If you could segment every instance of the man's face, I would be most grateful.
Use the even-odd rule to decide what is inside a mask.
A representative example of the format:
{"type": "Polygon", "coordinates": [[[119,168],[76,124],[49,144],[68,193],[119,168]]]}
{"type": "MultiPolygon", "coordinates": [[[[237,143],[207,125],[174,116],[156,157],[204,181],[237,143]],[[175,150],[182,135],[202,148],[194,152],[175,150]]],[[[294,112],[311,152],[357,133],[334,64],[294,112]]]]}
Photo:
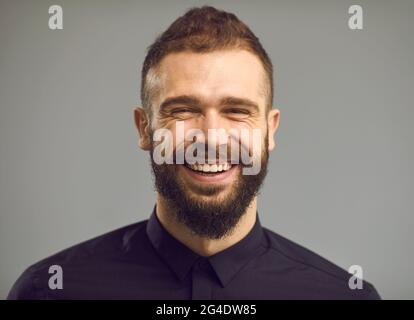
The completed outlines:
{"type": "MultiPolygon", "coordinates": [[[[149,130],[151,134],[161,127],[172,131],[174,149],[177,149],[176,124],[179,120],[184,126],[184,136],[193,129],[200,129],[204,134],[205,139],[201,141],[207,145],[212,143],[208,139],[208,129],[215,129],[222,132],[247,132],[249,136],[238,135],[238,139],[227,141],[227,162],[218,161],[212,165],[166,164],[157,165],[152,158],[152,164],[157,190],[170,204],[179,219],[189,226],[195,233],[212,238],[221,238],[233,228],[255,196],[265,176],[269,149],[273,148],[273,134],[278,124],[274,120],[274,109],[269,115],[266,111],[267,98],[264,70],[259,59],[248,51],[240,50],[230,50],[207,53],[182,52],[167,55],[162,61],[158,70],[160,78],[160,90],[155,102],[149,130]],[[250,155],[260,159],[261,170],[255,175],[244,175],[242,169],[244,165],[241,158],[239,164],[231,164],[230,145],[239,143],[239,150],[248,150],[250,155]],[[261,131],[259,149],[253,147],[253,130],[261,131]],[[269,118],[273,113],[273,122],[269,118]],[[269,137],[272,143],[269,147],[269,137]]],[[[151,156],[156,144],[151,140],[151,156]]],[[[219,142],[214,141],[217,150],[219,142]]],[[[192,142],[186,141],[185,147],[192,142]]]]}

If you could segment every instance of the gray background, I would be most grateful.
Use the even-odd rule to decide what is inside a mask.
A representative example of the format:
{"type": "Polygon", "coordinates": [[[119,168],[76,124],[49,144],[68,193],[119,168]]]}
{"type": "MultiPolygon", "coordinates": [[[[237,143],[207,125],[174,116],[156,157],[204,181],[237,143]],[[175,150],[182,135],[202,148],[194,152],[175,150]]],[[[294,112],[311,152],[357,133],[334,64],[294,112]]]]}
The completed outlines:
{"type": "Polygon", "coordinates": [[[6,1],[2,0],[0,6],[0,297],[4,298],[19,274],[29,265],[64,248],[103,233],[148,217],[155,200],[147,153],[138,150],[132,110],[139,102],[139,73],[147,45],[177,17],[190,7],[207,3],[236,13],[261,39],[275,66],[276,92],[275,103],[281,111],[280,125],[277,135],[277,147],[271,158],[270,169],[259,203],[259,212],[263,225],[309,248],[346,269],[353,264],[362,265],[366,279],[374,284],[383,298],[414,298],[413,253],[414,173],[413,123],[414,37],[414,1],[208,1],[6,1]],[[360,3],[364,9],[364,31],[348,30],[348,6],[360,3]],[[63,8],[63,30],[48,30],[48,6],[59,3],[63,8]]]}

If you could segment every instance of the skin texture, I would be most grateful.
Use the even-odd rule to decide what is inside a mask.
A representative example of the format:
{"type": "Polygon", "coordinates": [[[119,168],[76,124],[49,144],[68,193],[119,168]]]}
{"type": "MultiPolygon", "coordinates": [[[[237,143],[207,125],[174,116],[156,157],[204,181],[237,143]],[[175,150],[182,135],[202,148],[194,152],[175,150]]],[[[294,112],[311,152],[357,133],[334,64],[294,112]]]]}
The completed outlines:
{"type": "MultiPolygon", "coordinates": [[[[260,60],[253,54],[244,50],[235,49],[205,53],[184,52],[168,54],[161,62],[158,69],[160,80],[159,94],[154,100],[151,120],[145,110],[139,107],[134,110],[135,121],[139,134],[139,147],[144,150],[149,151],[151,147],[151,137],[150,133],[158,128],[168,128],[175,135],[175,121],[184,121],[185,132],[192,128],[202,129],[207,137],[207,129],[247,129],[251,131],[256,128],[261,129],[263,137],[268,136],[268,151],[275,149],[275,141],[274,136],[279,124],[280,110],[273,108],[266,114],[267,95],[266,97],[264,70],[260,60]],[[192,98],[160,108],[166,101],[183,96],[192,98]],[[234,100],[226,99],[230,97],[234,100]]],[[[257,196],[253,199],[236,226],[228,236],[220,239],[210,239],[196,235],[184,225],[170,217],[166,200],[157,192],[157,215],[161,223],[171,235],[195,252],[203,256],[209,256],[221,251],[233,245],[246,236],[256,222],[257,196]]],[[[195,180],[182,165],[177,165],[178,174],[189,195],[205,201],[220,200],[224,201],[231,192],[237,178],[236,171],[223,181],[216,182],[195,180]],[[212,183],[220,184],[220,193],[213,196],[203,192],[203,188],[212,183]]],[[[262,149],[266,144],[262,143],[262,149]]]]}

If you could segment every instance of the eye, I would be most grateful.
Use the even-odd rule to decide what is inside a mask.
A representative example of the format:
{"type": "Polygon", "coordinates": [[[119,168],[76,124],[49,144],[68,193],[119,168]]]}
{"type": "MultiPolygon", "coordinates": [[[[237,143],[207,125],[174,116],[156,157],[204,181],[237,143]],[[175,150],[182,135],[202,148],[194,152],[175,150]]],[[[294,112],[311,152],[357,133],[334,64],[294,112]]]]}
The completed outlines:
{"type": "Polygon", "coordinates": [[[181,107],[183,108],[179,107],[181,108],[175,108],[172,110],[171,111],[172,114],[178,114],[187,113],[191,113],[195,112],[193,109],[189,108],[181,107]]]}
{"type": "Polygon", "coordinates": [[[225,110],[225,113],[232,115],[239,116],[245,116],[250,115],[250,111],[246,109],[242,108],[229,108],[225,110]]]}

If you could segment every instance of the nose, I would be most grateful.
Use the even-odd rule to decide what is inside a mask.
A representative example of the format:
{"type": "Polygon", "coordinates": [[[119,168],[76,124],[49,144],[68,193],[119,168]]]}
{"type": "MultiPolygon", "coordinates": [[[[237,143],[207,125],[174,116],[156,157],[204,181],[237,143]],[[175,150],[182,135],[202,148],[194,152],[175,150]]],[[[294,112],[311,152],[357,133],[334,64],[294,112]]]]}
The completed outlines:
{"type": "Polygon", "coordinates": [[[210,145],[218,147],[220,145],[226,145],[228,142],[228,136],[225,119],[222,118],[219,111],[215,109],[211,109],[206,111],[201,121],[200,128],[203,132],[206,140],[204,142],[210,145]]]}
{"type": "Polygon", "coordinates": [[[207,109],[204,116],[202,119],[201,129],[206,135],[207,136],[209,128],[210,129],[219,129],[223,128],[223,124],[221,120],[220,115],[218,111],[214,109],[207,109]]]}

